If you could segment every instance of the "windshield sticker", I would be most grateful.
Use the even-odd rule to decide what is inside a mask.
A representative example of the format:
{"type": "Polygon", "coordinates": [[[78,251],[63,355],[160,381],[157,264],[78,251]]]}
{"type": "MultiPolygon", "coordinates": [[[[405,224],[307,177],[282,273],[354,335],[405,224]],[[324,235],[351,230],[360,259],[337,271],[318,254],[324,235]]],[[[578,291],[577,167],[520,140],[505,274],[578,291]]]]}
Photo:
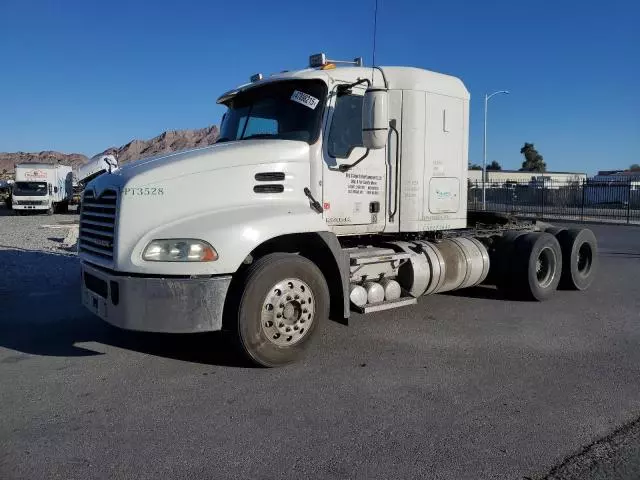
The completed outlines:
{"type": "Polygon", "coordinates": [[[295,90],[291,96],[291,100],[301,104],[313,110],[318,106],[319,100],[312,96],[301,91],[295,90]]]}

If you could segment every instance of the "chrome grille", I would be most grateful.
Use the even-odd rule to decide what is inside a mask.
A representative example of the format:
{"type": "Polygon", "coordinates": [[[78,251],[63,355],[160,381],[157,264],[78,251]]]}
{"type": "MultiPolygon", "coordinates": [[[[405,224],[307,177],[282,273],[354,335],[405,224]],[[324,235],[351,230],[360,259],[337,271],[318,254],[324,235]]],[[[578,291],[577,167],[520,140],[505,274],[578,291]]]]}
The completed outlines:
{"type": "Polygon", "coordinates": [[[93,191],[84,191],[81,207],[80,223],[79,234],[79,250],[94,255],[107,259],[112,260],[114,253],[114,244],[117,204],[117,191],[109,189],[103,192],[99,197],[95,196],[93,191]]]}

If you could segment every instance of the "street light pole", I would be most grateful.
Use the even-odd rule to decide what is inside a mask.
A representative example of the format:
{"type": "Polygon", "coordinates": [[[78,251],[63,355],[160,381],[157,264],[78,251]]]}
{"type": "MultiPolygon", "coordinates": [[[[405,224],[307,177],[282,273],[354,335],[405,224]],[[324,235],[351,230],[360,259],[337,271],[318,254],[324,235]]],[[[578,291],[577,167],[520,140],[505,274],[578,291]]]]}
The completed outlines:
{"type": "Polygon", "coordinates": [[[494,96],[500,94],[509,94],[509,91],[504,90],[500,91],[497,91],[489,95],[485,94],[484,107],[484,133],[483,150],[482,189],[482,195],[483,199],[482,203],[483,207],[483,210],[486,210],[486,188],[487,172],[486,168],[487,154],[487,120],[488,100],[494,96]]]}

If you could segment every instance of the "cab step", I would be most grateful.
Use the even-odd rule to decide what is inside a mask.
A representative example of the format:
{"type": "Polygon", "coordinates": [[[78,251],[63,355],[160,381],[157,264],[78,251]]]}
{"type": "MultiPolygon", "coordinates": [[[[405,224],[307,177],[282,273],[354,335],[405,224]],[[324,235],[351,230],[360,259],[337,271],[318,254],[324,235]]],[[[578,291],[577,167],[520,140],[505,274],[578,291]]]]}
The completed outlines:
{"type": "Polygon", "coordinates": [[[412,305],[417,303],[417,299],[412,297],[403,297],[396,300],[387,301],[371,304],[367,304],[361,307],[356,306],[352,304],[352,308],[356,311],[364,314],[387,310],[412,305]]]}

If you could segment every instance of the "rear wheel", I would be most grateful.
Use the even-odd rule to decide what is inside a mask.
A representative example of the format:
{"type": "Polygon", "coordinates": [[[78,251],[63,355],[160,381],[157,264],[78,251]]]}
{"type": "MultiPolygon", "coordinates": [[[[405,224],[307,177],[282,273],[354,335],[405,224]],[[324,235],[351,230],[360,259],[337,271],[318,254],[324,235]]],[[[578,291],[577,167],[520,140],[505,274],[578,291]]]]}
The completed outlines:
{"type": "Polygon", "coordinates": [[[594,280],[598,262],[597,249],[597,242],[595,236],[591,230],[587,229],[570,229],[559,233],[557,237],[562,249],[563,257],[563,271],[560,286],[561,288],[571,290],[586,290],[594,280]]]}
{"type": "Polygon", "coordinates": [[[555,237],[548,233],[530,233],[520,237],[516,240],[513,255],[510,279],[511,283],[510,292],[514,298],[542,301],[548,299],[557,288],[560,281],[562,270],[562,254],[560,245],[555,237]]]}
{"type": "Polygon", "coordinates": [[[273,253],[258,259],[249,269],[246,274],[237,312],[233,319],[235,324],[232,330],[245,356],[258,365],[269,367],[281,366],[296,361],[303,355],[321,324],[328,315],[329,307],[329,293],[327,284],[322,273],[314,263],[303,257],[295,254],[273,253]]]}

